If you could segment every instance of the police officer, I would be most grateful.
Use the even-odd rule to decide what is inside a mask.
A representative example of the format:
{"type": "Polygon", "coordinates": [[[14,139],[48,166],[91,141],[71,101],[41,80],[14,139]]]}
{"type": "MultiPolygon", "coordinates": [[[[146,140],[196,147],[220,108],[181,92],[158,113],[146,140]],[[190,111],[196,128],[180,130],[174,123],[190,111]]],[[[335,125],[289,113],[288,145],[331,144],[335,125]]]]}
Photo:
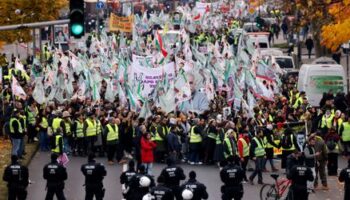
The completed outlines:
{"type": "Polygon", "coordinates": [[[245,176],[245,172],[244,171],[239,165],[239,159],[240,158],[231,156],[227,158],[227,160],[229,164],[222,169],[220,173],[220,175],[221,179],[224,184],[221,188],[222,196],[222,200],[232,200],[230,199],[238,200],[242,199],[244,191],[243,192],[243,187],[242,182],[245,176]]]}
{"type": "Polygon", "coordinates": [[[107,174],[106,170],[103,164],[102,163],[98,163],[94,160],[95,156],[94,153],[90,153],[88,157],[88,163],[83,165],[82,164],[81,170],[83,174],[85,177],[85,185],[86,193],[85,200],[92,200],[95,195],[96,199],[97,200],[102,200],[104,196],[105,191],[103,187],[103,179],[107,174]]]}
{"type": "Polygon", "coordinates": [[[45,200],[53,200],[54,195],[56,194],[58,200],[65,200],[64,191],[63,193],[64,187],[64,182],[67,178],[67,175],[66,168],[57,162],[58,155],[54,153],[51,156],[51,162],[44,167],[43,170],[43,176],[47,181],[47,192],[45,200]]]}
{"type": "Polygon", "coordinates": [[[7,166],[4,171],[3,180],[8,183],[8,200],[17,200],[15,199],[21,200],[25,200],[27,195],[27,193],[26,189],[29,183],[29,179],[28,168],[19,164],[18,162],[18,158],[16,155],[12,155],[11,158],[11,165],[7,166]]]}
{"type": "Polygon", "coordinates": [[[158,184],[158,185],[152,188],[150,192],[150,193],[154,198],[156,200],[174,200],[174,196],[173,191],[169,188],[165,186],[165,177],[161,176],[159,176],[157,180],[158,184]]]}
{"type": "Polygon", "coordinates": [[[170,157],[169,157],[166,162],[167,162],[167,167],[163,169],[160,175],[160,176],[164,177],[164,185],[172,190],[176,196],[176,199],[180,199],[182,197],[178,196],[179,192],[180,181],[183,180],[185,180],[186,177],[184,173],[182,168],[175,165],[175,161],[170,157]]]}
{"type": "Polygon", "coordinates": [[[132,159],[128,164],[128,170],[122,173],[120,177],[120,182],[122,185],[122,190],[124,198],[127,199],[127,192],[129,188],[131,178],[135,175],[136,175],[135,164],[135,163],[132,159]]]}
{"type": "Polygon", "coordinates": [[[298,161],[297,165],[293,166],[287,175],[287,178],[292,181],[292,183],[291,188],[290,186],[291,192],[288,194],[293,196],[291,199],[306,200],[308,199],[307,182],[308,181],[313,181],[314,177],[312,172],[310,168],[304,165],[304,161],[301,157],[296,161],[298,161]]]}
{"type": "MultiPolygon", "coordinates": [[[[208,194],[206,190],[206,186],[196,180],[196,172],[192,171],[189,174],[189,180],[182,185],[181,186],[180,188],[181,194],[184,198],[184,192],[189,190],[192,191],[193,195],[192,200],[197,200],[208,199],[208,194]]],[[[183,199],[187,199],[189,198],[185,198],[183,199]]]]}
{"type": "Polygon", "coordinates": [[[350,158],[348,161],[348,167],[343,169],[340,173],[338,180],[341,182],[345,182],[344,189],[345,193],[344,191],[344,200],[346,200],[350,199],[350,158]]]}
{"type": "Polygon", "coordinates": [[[154,186],[155,186],[154,179],[150,176],[148,175],[144,165],[141,165],[139,168],[138,173],[133,176],[130,181],[129,188],[127,195],[127,200],[142,200],[143,196],[144,196],[148,193],[150,188],[154,186]]]}

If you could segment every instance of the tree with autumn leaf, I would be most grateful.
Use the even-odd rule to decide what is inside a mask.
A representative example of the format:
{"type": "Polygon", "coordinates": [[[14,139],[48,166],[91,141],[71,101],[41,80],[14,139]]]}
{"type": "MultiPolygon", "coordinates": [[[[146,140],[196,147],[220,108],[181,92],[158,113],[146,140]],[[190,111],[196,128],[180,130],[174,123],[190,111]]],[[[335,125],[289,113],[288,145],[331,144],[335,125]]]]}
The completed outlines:
{"type": "Polygon", "coordinates": [[[350,39],[350,0],[343,0],[338,2],[331,5],[328,10],[329,15],[332,17],[332,22],[322,27],[321,39],[321,44],[325,46],[333,51],[335,51],[344,43],[348,42],[350,39]]]}
{"type": "Polygon", "coordinates": [[[350,33],[349,35],[350,28],[349,24],[350,22],[348,18],[349,14],[349,0],[295,0],[291,2],[289,1],[283,1],[285,10],[296,17],[294,23],[295,27],[295,31],[300,31],[301,28],[307,25],[310,25],[311,30],[310,30],[314,40],[315,46],[316,56],[318,57],[329,53],[329,50],[335,51],[342,44],[350,39],[350,33]]]}
{"type": "MultiPolygon", "coordinates": [[[[68,0],[0,0],[0,26],[28,23],[55,20],[59,19],[60,11],[61,10],[68,7],[68,0]]],[[[31,41],[32,37],[29,29],[17,29],[19,30],[3,31],[0,32],[0,45],[6,43],[22,42],[26,42],[31,41]]]]}

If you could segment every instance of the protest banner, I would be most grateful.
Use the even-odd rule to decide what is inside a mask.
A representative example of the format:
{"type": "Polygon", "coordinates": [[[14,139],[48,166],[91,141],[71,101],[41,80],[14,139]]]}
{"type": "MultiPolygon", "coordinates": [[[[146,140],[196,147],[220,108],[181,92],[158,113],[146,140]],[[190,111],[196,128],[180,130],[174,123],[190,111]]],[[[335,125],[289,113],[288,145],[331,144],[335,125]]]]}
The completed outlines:
{"type": "Polygon", "coordinates": [[[133,54],[132,57],[132,61],[137,63],[141,66],[144,67],[148,67],[152,66],[152,62],[153,56],[141,56],[133,54]]]}
{"type": "Polygon", "coordinates": [[[109,30],[112,31],[128,32],[131,33],[133,28],[133,26],[134,16],[132,15],[125,17],[118,16],[112,13],[111,13],[110,17],[109,26],[109,30]]]}
{"type": "Polygon", "coordinates": [[[133,62],[131,66],[131,68],[129,72],[129,81],[130,86],[134,87],[138,87],[140,83],[142,88],[141,95],[144,97],[148,97],[148,96],[153,90],[156,86],[158,82],[159,81],[164,79],[165,77],[168,81],[172,81],[174,79],[175,75],[174,67],[175,63],[171,62],[156,68],[152,68],[146,67],[141,66],[139,62],[133,62]]]}

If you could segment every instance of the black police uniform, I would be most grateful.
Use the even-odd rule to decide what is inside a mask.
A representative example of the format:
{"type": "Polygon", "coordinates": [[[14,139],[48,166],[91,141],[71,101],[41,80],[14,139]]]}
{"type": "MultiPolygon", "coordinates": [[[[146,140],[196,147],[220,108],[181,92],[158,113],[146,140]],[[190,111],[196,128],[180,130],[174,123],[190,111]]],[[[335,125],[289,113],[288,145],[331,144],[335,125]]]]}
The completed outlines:
{"type": "Polygon", "coordinates": [[[155,186],[155,184],[154,179],[150,176],[146,174],[142,173],[138,173],[132,177],[130,181],[129,188],[127,195],[127,200],[142,200],[143,196],[149,193],[150,188],[154,186],[155,186]],[[142,177],[144,176],[148,177],[151,181],[150,186],[148,187],[141,187],[139,182],[140,182],[141,177],[142,177]]]}
{"type": "Polygon", "coordinates": [[[242,199],[244,193],[243,188],[242,182],[245,176],[244,170],[239,166],[232,163],[230,163],[221,170],[220,175],[221,179],[224,184],[221,188],[222,196],[222,200],[229,200],[233,199],[238,200],[242,199]]]}
{"type": "MultiPolygon", "coordinates": [[[[120,179],[120,183],[125,185],[126,188],[128,188],[130,184],[131,178],[136,175],[136,171],[133,169],[126,171],[121,174],[120,179]]],[[[126,194],[123,193],[124,199],[125,197],[127,200],[128,193],[124,193],[126,194]]]]}
{"type": "Polygon", "coordinates": [[[50,163],[46,165],[45,166],[43,170],[43,176],[47,181],[47,194],[45,200],[53,200],[54,195],[56,194],[58,200],[65,200],[64,192],[63,191],[65,186],[64,182],[67,178],[67,175],[66,168],[55,161],[50,163]]]}
{"type": "Polygon", "coordinates": [[[314,179],[313,174],[310,168],[302,165],[297,165],[293,167],[292,167],[288,174],[287,173],[287,178],[291,180],[292,184],[290,188],[291,189],[292,199],[305,200],[309,199],[308,198],[307,183],[307,181],[313,181],[314,179]]]}
{"type": "Polygon", "coordinates": [[[28,168],[17,163],[14,163],[6,167],[5,172],[4,170],[3,180],[8,183],[8,200],[17,200],[15,199],[21,200],[25,200],[27,195],[27,193],[26,189],[29,183],[29,177],[28,168]]]}
{"type": "Polygon", "coordinates": [[[203,184],[199,182],[195,179],[190,179],[182,185],[180,187],[180,192],[181,190],[179,197],[185,189],[189,189],[192,190],[193,194],[193,198],[190,200],[197,200],[208,199],[208,194],[206,190],[206,186],[203,184]]]}
{"type": "Polygon", "coordinates": [[[156,200],[174,200],[174,196],[173,192],[170,188],[166,187],[162,184],[158,184],[158,185],[152,188],[150,192],[151,196],[152,194],[154,198],[156,200]]]}
{"type": "Polygon", "coordinates": [[[106,170],[103,164],[99,163],[97,163],[94,161],[90,161],[89,163],[82,166],[81,170],[85,177],[85,183],[86,195],[85,200],[92,200],[95,195],[96,199],[97,200],[102,200],[104,196],[103,179],[107,174],[106,170]]]}
{"type": "Polygon", "coordinates": [[[169,188],[173,191],[176,197],[176,199],[180,199],[181,197],[178,196],[180,192],[179,193],[180,183],[181,180],[185,180],[186,177],[181,167],[173,166],[169,166],[165,168],[164,168],[161,173],[160,176],[163,176],[165,181],[164,185],[169,188]]]}
{"type": "Polygon", "coordinates": [[[338,179],[341,182],[345,182],[344,189],[345,193],[344,194],[344,200],[349,200],[350,198],[350,166],[346,168],[341,171],[338,179]]]}

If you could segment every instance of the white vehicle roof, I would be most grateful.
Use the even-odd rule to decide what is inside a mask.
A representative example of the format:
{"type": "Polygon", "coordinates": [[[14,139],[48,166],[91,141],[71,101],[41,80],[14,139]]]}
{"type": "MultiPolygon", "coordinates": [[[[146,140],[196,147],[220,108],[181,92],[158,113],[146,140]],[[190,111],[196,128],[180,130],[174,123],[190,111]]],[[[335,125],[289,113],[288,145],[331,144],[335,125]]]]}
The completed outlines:
{"type": "Polygon", "coordinates": [[[261,55],[264,56],[283,56],[283,52],[279,49],[270,48],[266,49],[261,50],[261,55]]]}
{"type": "Polygon", "coordinates": [[[316,59],[310,64],[337,64],[336,61],[335,62],[332,58],[328,57],[320,57],[316,59]]]}

